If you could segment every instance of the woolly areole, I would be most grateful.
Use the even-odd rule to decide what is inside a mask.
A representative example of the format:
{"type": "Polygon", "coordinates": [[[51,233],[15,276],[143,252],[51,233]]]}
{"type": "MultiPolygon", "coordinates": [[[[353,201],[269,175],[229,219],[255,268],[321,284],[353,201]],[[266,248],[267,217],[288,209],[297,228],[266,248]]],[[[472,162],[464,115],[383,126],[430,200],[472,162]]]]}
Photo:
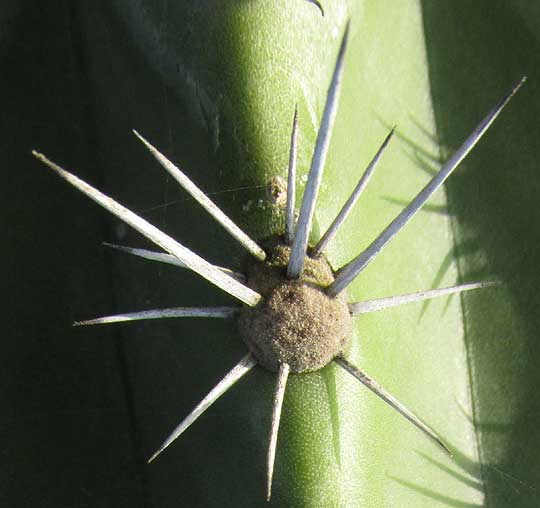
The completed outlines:
{"type": "Polygon", "coordinates": [[[256,307],[245,306],[241,312],[239,322],[240,334],[249,349],[260,364],[269,370],[277,372],[281,363],[288,363],[292,372],[302,372],[318,370],[326,365],[335,357],[345,350],[352,335],[352,326],[350,313],[344,295],[333,298],[327,296],[323,290],[334,281],[333,271],[325,258],[321,256],[316,259],[306,257],[303,271],[299,279],[287,279],[286,274],[291,248],[283,243],[280,238],[272,238],[266,242],[267,259],[263,262],[252,259],[246,260],[247,285],[263,296],[260,302],[256,307]]]}

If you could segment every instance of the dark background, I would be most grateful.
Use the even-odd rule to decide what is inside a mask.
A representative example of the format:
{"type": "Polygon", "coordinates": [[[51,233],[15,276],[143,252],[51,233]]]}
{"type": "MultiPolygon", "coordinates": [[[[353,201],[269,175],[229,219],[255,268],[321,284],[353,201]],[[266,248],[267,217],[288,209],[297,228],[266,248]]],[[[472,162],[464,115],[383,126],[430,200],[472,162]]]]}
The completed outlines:
{"type": "MultiPolygon", "coordinates": [[[[233,331],[221,323],[157,322],[149,324],[73,329],[72,321],[118,312],[166,306],[231,304],[231,300],[193,274],[108,251],[101,244],[103,240],[145,247],[145,241],[55,176],[29,154],[35,148],[174,235],[188,240],[191,248],[218,264],[240,258],[237,247],[214,249],[227,238],[156,165],[130,131],[135,127],[172,157],[181,154],[182,161],[197,172],[198,183],[210,192],[227,186],[227,175],[222,175],[206,152],[211,140],[194,115],[147,62],[114,9],[107,2],[31,1],[3,2],[0,11],[0,56],[2,103],[0,121],[3,184],[2,193],[4,292],[6,300],[0,395],[4,408],[1,429],[0,505],[8,507],[139,506],[173,506],[186,501],[202,507],[208,494],[206,487],[221,475],[219,457],[225,454],[224,444],[210,434],[216,423],[201,417],[199,431],[178,450],[186,459],[183,466],[166,454],[149,469],[145,462],[179,420],[245,352],[240,343],[232,341],[233,331]],[[214,452],[218,457],[214,471],[197,487],[205,456],[214,452]],[[189,498],[181,494],[190,486],[189,498]]],[[[246,448],[237,450],[239,470],[250,460],[263,462],[250,437],[241,436],[246,448]]],[[[249,395],[240,387],[226,405],[234,423],[223,422],[224,430],[235,436],[234,417],[243,418],[235,401],[249,395]]],[[[239,196],[223,196],[224,207],[239,196]]],[[[165,10],[161,14],[165,28],[170,21],[165,10]]],[[[188,15],[191,8],[188,1],[180,7],[188,15]]],[[[186,46],[193,34],[186,30],[186,46]]]]}

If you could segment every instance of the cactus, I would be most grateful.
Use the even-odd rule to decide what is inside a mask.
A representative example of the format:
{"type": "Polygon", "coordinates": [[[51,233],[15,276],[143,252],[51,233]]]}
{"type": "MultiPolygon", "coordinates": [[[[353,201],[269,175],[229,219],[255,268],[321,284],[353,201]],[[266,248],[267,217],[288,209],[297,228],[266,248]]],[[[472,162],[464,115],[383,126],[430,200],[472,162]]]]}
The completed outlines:
{"type": "MultiPolygon", "coordinates": [[[[90,60],[97,104],[109,104],[98,114],[100,132],[98,161],[107,168],[105,186],[114,196],[125,196],[143,213],[155,203],[161,207],[145,214],[214,264],[240,270],[243,251],[152,167],[157,165],[127,138],[132,127],[144,132],[190,175],[245,230],[257,240],[284,231],[285,213],[265,192],[277,176],[286,179],[292,112],[298,103],[298,201],[302,194],[343,24],[351,17],[351,45],[345,69],[343,91],[311,237],[314,244],[331,222],[389,129],[396,123],[396,135],[361,201],[326,252],[334,269],[345,264],[369,243],[429,179],[513,82],[529,69],[518,69],[486,87],[482,80],[459,81],[441,64],[436,13],[432,4],[323,2],[324,18],[312,2],[233,2],[217,7],[212,1],[195,7],[180,3],[165,17],[152,7],[118,1],[108,14],[81,10],[88,27],[115,18],[114,36],[101,26],[87,32],[89,48],[98,43],[103,30],[116,42],[125,36],[137,46],[123,63],[114,49],[106,60],[90,60]],[[471,106],[471,94],[482,104],[471,106]],[[451,78],[461,86],[452,91],[451,78]]],[[[447,195],[439,193],[349,288],[349,301],[364,300],[476,280],[501,279],[503,287],[456,298],[386,310],[356,319],[349,356],[416,412],[425,416],[454,452],[450,460],[419,433],[334,366],[289,378],[283,409],[274,476],[274,494],[269,506],[433,506],[433,502],[481,505],[485,494],[494,507],[512,495],[522,503],[535,496],[534,461],[529,460],[530,474],[508,454],[524,446],[521,431],[503,429],[495,435],[489,426],[524,421],[518,407],[525,399],[524,391],[505,382],[515,377],[532,339],[509,300],[526,301],[517,291],[533,287],[526,270],[532,263],[515,268],[526,249],[519,242],[515,256],[511,254],[515,237],[488,213],[475,213],[484,187],[501,186],[505,165],[488,152],[515,154],[513,147],[493,141],[497,135],[504,140],[519,123],[511,107],[448,188],[447,195]],[[512,329],[512,348],[491,342],[512,329]],[[501,398],[517,394],[507,414],[500,408],[501,398]],[[503,384],[499,376],[500,357],[505,358],[503,384]]],[[[162,458],[146,470],[152,495],[199,506],[258,505],[264,502],[265,457],[275,377],[260,369],[219,402],[162,458]]],[[[234,325],[199,320],[120,325],[140,445],[145,456],[238,359],[245,348],[234,325]]],[[[231,301],[190,276],[178,276],[172,267],[154,268],[110,254],[118,287],[118,312],[148,307],[148,281],[159,274],[159,297],[154,306],[227,306],[231,301]]],[[[120,230],[104,239],[147,248],[137,237],[120,230]]],[[[497,188],[485,198],[491,214],[505,214],[494,207],[497,188]]],[[[446,7],[448,20],[457,19],[452,8],[446,7]]],[[[78,333],[99,336],[99,328],[78,333]]]]}

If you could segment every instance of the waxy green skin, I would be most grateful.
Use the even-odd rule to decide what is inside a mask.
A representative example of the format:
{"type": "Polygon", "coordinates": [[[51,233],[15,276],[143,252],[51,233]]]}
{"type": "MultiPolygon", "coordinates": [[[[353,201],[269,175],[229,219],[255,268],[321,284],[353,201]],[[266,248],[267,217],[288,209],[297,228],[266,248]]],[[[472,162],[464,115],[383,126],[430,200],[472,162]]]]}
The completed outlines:
{"type": "MultiPolygon", "coordinates": [[[[92,61],[97,99],[110,103],[100,120],[113,134],[100,140],[102,159],[113,158],[105,182],[124,201],[146,205],[184,198],[144,153],[117,153],[114,145],[129,146],[120,130],[136,127],[209,192],[247,187],[251,188],[217,195],[216,200],[257,239],[282,230],[282,215],[265,203],[264,185],[277,174],[285,176],[294,103],[299,105],[299,183],[307,172],[327,86],[345,21],[352,16],[352,29],[340,108],[315,218],[315,232],[327,228],[392,124],[402,136],[387,151],[363,198],[327,253],[335,269],[357,254],[400,210],[428,179],[421,154],[439,156],[439,147],[429,137],[439,131],[455,146],[526,68],[489,80],[469,79],[479,62],[468,63],[465,50],[454,64],[462,89],[481,97],[481,106],[443,81],[451,78],[447,65],[438,73],[444,55],[440,41],[429,48],[430,20],[440,23],[432,2],[425,5],[424,20],[417,2],[325,2],[325,19],[311,3],[298,0],[285,2],[214,2],[177,4],[164,13],[140,8],[143,2],[115,2],[121,33],[135,42],[128,59],[110,54],[110,62],[92,61]],[[434,106],[427,62],[433,60],[434,106]],[[125,75],[134,75],[134,83],[125,83],[125,75]],[[117,122],[123,110],[125,126],[117,122]],[[149,37],[158,26],[159,38],[149,37]],[[111,89],[118,101],[110,104],[111,89]]],[[[516,419],[530,431],[535,417],[523,416],[527,398],[517,374],[525,350],[534,346],[530,324],[506,303],[513,294],[517,302],[524,302],[520,284],[526,277],[525,268],[492,261],[493,252],[514,249],[519,227],[497,238],[490,230],[491,218],[480,205],[472,182],[504,181],[505,170],[488,150],[515,155],[513,144],[496,142],[515,135],[525,99],[519,96],[482,143],[450,184],[450,214],[421,212],[348,290],[351,301],[453,284],[459,272],[464,279],[501,277],[511,288],[392,310],[357,318],[349,357],[437,430],[456,452],[454,463],[420,433],[341,370],[331,366],[315,373],[291,376],[286,393],[278,446],[271,507],[427,506],[450,500],[473,506],[482,504],[484,488],[474,484],[480,474],[479,459],[503,468],[534,485],[538,460],[528,456],[526,469],[514,456],[521,453],[526,432],[487,433],[469,421],[511,425],[516,419]],[[454,259],[468,241],[474,245],[474,253],[454,259]],[[501,358],[510,381],[500,385],[501,358]],[[450,475],[445,467],[467,478],[450,475]],[[513,396],[510,409],[504,401],[513,396]]],[[[195,506],[259,506],[264,503],[265,458],[275,375],[258,368],[222,399],[147,471],[149,490],[157,505],[172,506],[188,500],[195,506]]],[[[130,337],[126,358],[143,453],[148,456],[165,435],[246,352],[233,324],[197,321],[125,328],[120,333],[130,337]]],[[[217,264],[238,268],[243,252],[189,200],[154,214],[157,223],[217,264]]],[[[195,277],[160,269],[159,300],[178,305],[210,305],[231,300],[195,277]]],[[[117,268],[121,306],[136,309],[148,304],[148,283],[156,269],[119,259],[117,268]]],[[[512,484],[499,493],[501,477],[484,469],[493,506],[512,493],[512,484]]],[[[114,41],[115,36],[89,11],[90,44],[105,33],[114,41]]],[[[529,489],[518,484],[515,499],[528,501],[529,489]]],[[[448,210],[442,191],[429,203],[448,210]]],[[[515,220],[520,220],[512,202],[504,201],[515,220]]],[[[458,26],[457,11],[444,15],[458,26]]],[[[519,244],[515,260],[526,251],[526,244],[519,244]]],[[[136,244],[138,237],[130,234],[124,243],[136,244]]],[[[500,194],[489,194],[484,198],[493,203],[500,194]]],[[[516,171],[522,165],[507,155],[516,171]]]]}

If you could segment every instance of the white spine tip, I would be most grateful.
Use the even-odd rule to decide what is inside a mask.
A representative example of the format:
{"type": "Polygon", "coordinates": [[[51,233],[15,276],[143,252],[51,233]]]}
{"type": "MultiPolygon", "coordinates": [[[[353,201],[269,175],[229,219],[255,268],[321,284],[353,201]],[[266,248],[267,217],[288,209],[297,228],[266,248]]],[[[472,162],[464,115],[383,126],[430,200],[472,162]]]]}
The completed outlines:
{"type": "Polygon", "coordinates": [[[38,152],[33,151],[34,155],[61,176],[66,181],[111,213],[138,231],[166,251],[173,255],[189,268],[220,288],[236,298],[251,306],[255,306],[261,298],[259,294],[211,264],[142,218],[111,198],[71,173],[65,170],[38,152]]]}
{"type": "Polygon", "coordinates": [[[458,149],[445,163],[438,172],[402,211],[363,252],[339,270],[333,283],[326,289],[326,293],[332,297],[336,296],[355,280],[359,274],[397,234],[421,208],[437,189],[441,186],[484,135],[509,101],[524,83],[526,78],[522,78],[500,102],[486,115],[458,149]]]}
{"type": "Polygon", "coordinates": [[[167,170],[172,177],[221,225],[225,229],[249,252],[258,259],[263,260],[266,258],[266,253],[219,208],[189,177],[160,152],[149,142],[133,129],[134,133],[146,147],[163,168],[167,170]]]}
{"type": "Polygon", "coordinates": [[[410,303],[428,300],[463,292],[493,286],[500,284],[498,281],[490,281],[486,282],[481,282],[471,283],[449,287],[441,288],[402,295],[375,299],[362,302],[348,304],[351,315],[357,315],[369,313],[410,303]]]}
{"type": "Polygon", "coordinates": [[[354,377],[370,390],[414,425],[437,444],[447,453],[451,455],[449,448],[444,443],[434,430],[432,429],[416,415],[400,402],[373,379],[358,367],[350,363],[342,356],[338,356],[333,361],[354,377]]]}
{"type": "Polygon", "coordinates": [[[296,104],[293,120],[293,124],[290,143],[289,162],[288,170],[287,187],[286,220],[286,225],[285,238],[287,243],[291,244],[294,238],[295,218],[295,205],[296,183],[297,141],[298,113],[298,106],[296,104]]]}
{"type": "Polygon", "coordinates": [[[290,370],[290,366],[286,363],[280,365],[277,377],[277,381],[274,395],[271,428],[269,436],[269,443],[267,457],[267,501],[271,499],[273,474],[279,427],[286,385],[290,370]]]}
{"type": "Polygon", "coordinates": [[[318,194],[327,157],[333,127],[338,107],[338,100],[343,74],[344,62],[350,25],[350,20],[348,20],[345,29],[328,91],[324,110],[316,142],[306,186],[304,192],[298,220],[291,249],[291,253],[287,270],[287,276],[291,279],[298,278],[302,272],[318,194]]]}
{"type": "Polygon", "coordinates": [[[212,404],[256,365],[256,361],[252,355],[248,354],[232,369],[226,375],[204,398],[193,410],[173,431],[165,441],[149,460],[148,462],[152,461],[161,453],[201,416],[212,404]]]}
{"type": "Polygon", "coordinates": [[[329,243],[336,235],[366,187],[380,159],[395,131],[395,126],[394,126],[379,148],[361,177],[357,185],[328,229],[321,238],[312,251],[312,256],[316,257],[321,254],[329,243]]]}

